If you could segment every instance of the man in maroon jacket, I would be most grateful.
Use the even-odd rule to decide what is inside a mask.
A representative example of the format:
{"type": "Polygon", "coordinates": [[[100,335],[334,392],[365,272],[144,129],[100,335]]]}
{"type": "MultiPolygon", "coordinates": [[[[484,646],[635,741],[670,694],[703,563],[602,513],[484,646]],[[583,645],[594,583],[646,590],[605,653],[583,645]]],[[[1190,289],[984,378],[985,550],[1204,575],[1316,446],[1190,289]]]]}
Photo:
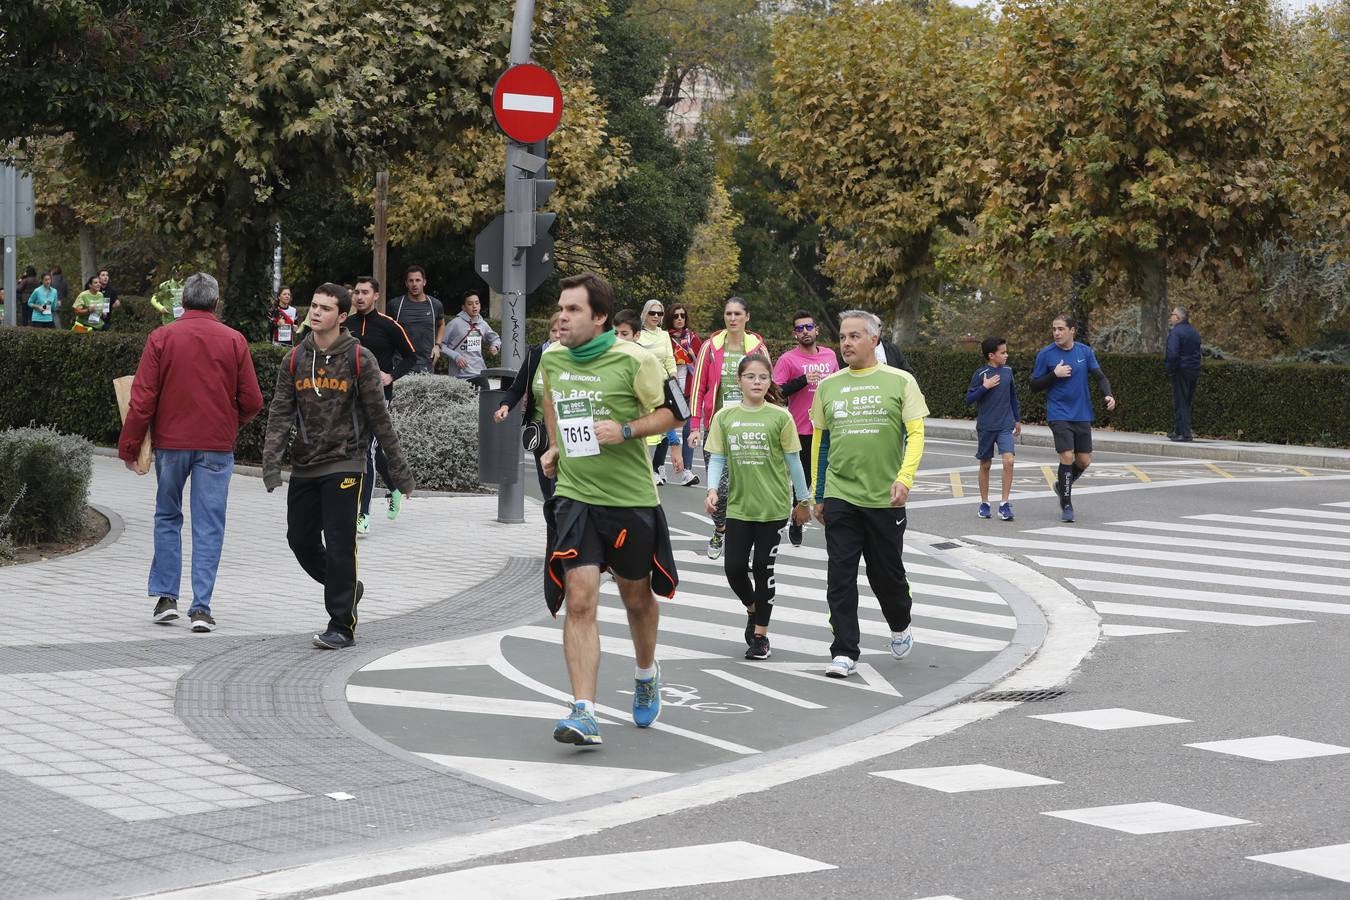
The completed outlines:
{"type": "Polygon", "coordinates": [[[165,625],[177,619],[182,563],[181,531],[183,520],[182,491],[191,476],[192,582],[193,598],[188,614],[193,632],[211,632],[216,625],[210,607],[224,535],[228,490],[234,463],[233,453],[239,428],[256,416],[264,404],[244,335],[218,322],[214,314],[219,298],[219,285],[214,277],[200,272],[187,278],[182,292],[183,317],[150,333],[137,369],[128,412],[118,444],[119,455],[128,468],[141,474],[136,461],[146,432],[151,433],[158,486],[154,522],[154,554],[148,579],[148,595],[158,599],[151,619],[165,625]]]}

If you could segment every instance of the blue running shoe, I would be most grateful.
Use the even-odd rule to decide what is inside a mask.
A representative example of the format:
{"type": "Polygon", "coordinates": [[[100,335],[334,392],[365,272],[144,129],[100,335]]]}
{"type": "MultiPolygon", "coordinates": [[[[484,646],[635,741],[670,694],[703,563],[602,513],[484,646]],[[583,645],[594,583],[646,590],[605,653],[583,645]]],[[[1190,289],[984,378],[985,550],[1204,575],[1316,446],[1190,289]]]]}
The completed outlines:
{"type": "Polygon", "coordinates": [[[903,659],[910,653],[913,643],[913,638],[911,628],[906,628],[903,632],[893,633],[890,642],[890,649],[892,654],[897,660],[903,659]]]}
{"type": "Polygon", "coordinates": [[[1013,521],[1014,519],[1013,511],[1009,502],[1002,502],[998,508],[998,513],[1001,520],[1006,521],[1013,521]]]}
{"type": "Polygon", "coordinates": [[[985,502],[980,502],[977,513],[978,517],[985,519],[991,518],[991,508],[989,503],[985,502]]]}
{"type": "Polygon", "coordinates": [[[572,704],[568,716],[558,721],[552,734],[556,741],[584,747],[600,745],[602,741],[597,721],[593,713],[579,708],[576,704],[572,704]]]}
{"type": "Polygon", "coordinates": [[[659,717],[661,709],[660,688],[660,673],[659,662],[656,666],[656,673],[651,679],[635,679],[635,687],[632,711],[634,723],[637,727],[644,728],[651,726],[659,717]]]}
{"type": "Polygon", "coordinates": [[[1074,523],[1074,512],[1071,504],[1067,504],[1063,506],[1061,513],[1061,521],[1067,523],[1074,523]]]}

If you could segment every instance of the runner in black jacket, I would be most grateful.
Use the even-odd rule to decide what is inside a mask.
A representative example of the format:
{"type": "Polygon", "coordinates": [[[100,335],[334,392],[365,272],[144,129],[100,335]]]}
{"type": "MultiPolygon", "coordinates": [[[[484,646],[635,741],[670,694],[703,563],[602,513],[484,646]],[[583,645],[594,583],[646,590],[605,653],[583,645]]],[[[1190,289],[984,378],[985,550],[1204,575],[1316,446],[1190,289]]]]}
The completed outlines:
{"type": "MultiPolygon", "coordinates": [[[[380,285],[374,277],[363,276],[357,279],[353,292],[354,311],[346,323],[348,330],[362,345],[373,353],[379,364],[384,390],[386,405],[392,404],[393,382],[413,370],[417,359],[414,344],[400,323],[378,311],[380,285]]],[[[357,521],[357,535],[369,534],[370,522],[369,515],[376,471],[390,492],[386,495],[389,501],[388,519],[396,518],[401,507],[402,493],[393,487],[384,452],[373,434],[367,454],[366,473],[363,481],[359,515],[357,521]]]]}

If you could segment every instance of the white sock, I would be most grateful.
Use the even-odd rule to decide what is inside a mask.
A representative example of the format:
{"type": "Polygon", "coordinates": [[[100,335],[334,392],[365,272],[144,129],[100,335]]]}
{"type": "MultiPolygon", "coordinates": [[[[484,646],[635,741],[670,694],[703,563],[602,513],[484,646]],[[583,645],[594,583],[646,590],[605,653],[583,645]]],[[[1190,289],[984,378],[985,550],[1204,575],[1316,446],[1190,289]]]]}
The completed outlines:
{"type": "Polygon", "coordinates": [[[892,631],[893,638],[904,638],[910,634],[910,629],[906,628],[905,630],[898,632],[892,631]]]}
{"type": "Polygon", "coordinates": [[[635,678],[638,680],[649,680],[655,677],[657,673],[657,668],[654,663],[653,666],[645,668],[639,667],[635,667],[635,678]]]}
{"type": "Polygon", "coordinates": [[[574,705],[581,711],[592,713],[594,712],[593,707],[593,701],[587,700],[574,700],[574,705]]]}

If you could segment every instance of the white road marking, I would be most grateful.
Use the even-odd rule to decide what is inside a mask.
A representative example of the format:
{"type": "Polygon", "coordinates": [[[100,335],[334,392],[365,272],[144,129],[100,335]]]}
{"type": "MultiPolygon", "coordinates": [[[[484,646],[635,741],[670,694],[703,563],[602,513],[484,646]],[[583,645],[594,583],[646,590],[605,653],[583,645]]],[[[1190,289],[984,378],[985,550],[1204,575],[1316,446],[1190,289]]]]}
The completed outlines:
{"type": "Polygon", "coordinates": [[[1318,532],[1322,531],[1340,533],[1344,533],[1345,525],[1321,522],[1298,522],[1261,517],[1217,514],[1201,514],[1184,517],[1188,519],[1243,525],[1253,525],[1269,528],[1275,528],[1296,532],[1300,530],[1318,532]]]}
{"type": "MultiPolygon", "coordinates": [[[[744,625],[737,627],[671,616],[663,614],[660,619],[659,631],[704,638],[738,645],[742,654],[745,646],[743,633],[744,625]]],[[[799,638],[788,635],[774,635],[770,638],[776,648],[786,651],[825,657],[828,652],[829,642],[825,637],[818,639],[799,638]]],[[[602,622],[627,626],[626,611],[601,605],[597,610],[597,618],[602,622]]],[[[863,653],[881,653],[890,651],[864,650],[863,653]]]]}
{"type": "Polygon", "coordinates": [[[764,696],[805,709],[825,709],[827,706],[784,693],[722,670],[712,669],[703,669],[704,673],[718,678],[764,696]]]}
{"type": "Polygon", "coordinates": [[[1305,612],[1317,612],[1336,615],[1350,615],[1350,603],[1342,604],[1321,601],[1291,600],[1258,595],[1231,594],[1222,592],[1212,592],[1166,586],[1139,585],[1089,579],[1068,578],[1068,583],[1078,589],[1083,591],[1181,601],[1187,601],[1305,612]]]}
{"type": "Polygon", "coordinates": [[[347,685],[346,698],[349,703],[464,713],[556,720],[567,713],[567,705],[553,702],[517,700],[508,698],[475,696],[445,693],[372,687],[361,685],[347,685]]]}
{"type": "MultiPolygon", "coordinates": [[[[715,526],[712,518],[702,514],[691,511],[685,510],[683,514],[701,522],[710,527],[715,526]]],[[[712,535],[708,534],[705,538],[706,539],[712,535]]]]}
{"type": "Polygon", "coordinates": [[[560,802],[623,788],[629,788],[670,775],[668,772],[607,766],[543,762],[419,753],[422,757],[453,770],[529,793],[551,801],[560,802]]]}
{"type": "MultiPolygon", "coordinates": [[[[1026,532],[1030,534],[1072,537],[1077,540],[1103,540],[1119,543],[1156,545],[1173,548],[1178,547],[1221,550],[1233,553],[1287,557],[1307,559],[1310,552],[1307,548],[1271,546],[1265,543],[1241,543],[1228,540],[1212,540],[1178,537],[1172,534],[1159,535],[1137,534],[1126,532],[1071,528],[1063,525],[1026,532]]],[[[1316,557],[1321,560],[1350,561],[1350,553],[1319,549],[1316,557]]]]}
{"type": "Polygon", "coordinates": [[[918,768],[871,772],[875,776],[947,793],[956,793],[972,791],[1058,784],[1062,782],[1003,768],[981,764],[918,768]]]}
{"type": "Polygon", "coordinates": [[[1114,526],[1157,530],[1182,533],[1188,535],[1205,534],[1229,537],[1250,538],[1262,541],[1275,541],[1343,547],[1350,547],[1350,539],[1296,534],[1275,530],[1264,530],[1229,528],[1201,525],[1197,523],[1180,523],[1141,521],[1133,520],[1107,523],[1114,526]]]}
{"type": "Polygon", "coordinates": [[[1187,744],[1188,747],[1264,761],[1285,761],[1350,753],[1350,748],[1280,735],[1270,735],[1258,737],[1187,744]]]}
{"type": "Polygon", "coordinates": [[[1152,834],[1238,825],[1254,824],[1247,820],[1215,814],[1160,802],[1147,802],[1048,812],[1041,814],[1136,835],[1152,834]]]}
{"type": "Polygon", "coordinates": [[[1339,512],[1327,510],[1288,508],[1257,509],[1261,513],[1302,517],[1317,519],[1327,519],[1343,521],[1350,520],[1350,512],[1339,512]]]}
{"type": "Polygon", "coordinates": [[[1213,611],[1100,601],[1093,604],[1100,614],[1188,621],[1252,627],[1263,627],[1293,624],[1308,624],[1310,620],[1303,620],[1255,615],[1228,613],[1213,611]]]}
{"type": "Polygon", "coordinates": [[[899,698],[904,696],[870,664],[858,661],[856,675],[843,679],[831,679],[824,675],[824,664],[817,662],[778,662],[772,663],[747,661],[746,665],[752,665],[760,669],[801,677],[805,677],[824,684],[848,687],[899,698]]]}
{"type": "Polygon", "coordinates": [[[528,897],[532,900],[562,900],[759,879],[829,870],[836,866],[741,841],[666,849],[563,858],[488,866],[455,871],[339,894],[345,900],[405,900],[451,896],[459,900],[497,900],[504,897],[528,897]]]}
{"type": "Polygon", "coordinates": [[[1107,623],[1102,626],[1103,635],[1109,637],[1121,637],[1153,635],[1175,633],[1185,633],[1184,630],[1167,628],[1107,623]]]}
{"type": "Polygon", "coordinates": [[[461,638],[414,647],[388,654],[365,665],[360,671],[366,672],[428,668],[484,665],[480,650],[486,641],[495,642],[509,631],[501,631],[485,635],[477,635],[472,641],[461,638]]]}
{"type": "Polygon", "coordinates": [[[1038,719],[1100,731],[1161,725],[1188,723],[1190,720],[1120,708],[1105,708],[1092,710],[1049,714],[1030,715],[1029,718],[1038,719]]]}
{"type": "MultiPolygon", "coordinates": [[[[1345,584],[1329,584],[1317,582],[1297,581],[1289,579],[1234,575],[1215,572],[1205,572],[1200,576],[1208,583],[1310,593],[1344,597],[1347,591],[1345,584]]],[[[1094,572],[1152,578],[1164,580],[1193,582],[1197,577],[1195,573],[1177,569],[1092,562],[1091,567],[1094,572]]],[[[1031,561],[1048,568],[1082,570],[1086,563],[1081,560],[1053,557],[1028,556],[1031,561]]]]}
{"type": "MultiPolygon", "coordinates": [[[[1201,566],[1213,566],[1269,572],[1273,564],[1267,560],[1253,558],[1152,550],[1146,555],[1149,562],[1175,562],[1201,566]]],[[[1062,551],[1069,549],[1061,542],[1031,540],[998,536],[966,535],[965,540],[994,546],[1029,550],[1062,551]]],[[[1330,567],[1280,562],[1278,566],[1281,573],[1341,578],[1350,574],[1346,567],[1330,567]]],[[[1137,548],[1115,547],[1091,544],[1077,544],[1071,548],[1073,553],[1138,560],[1141,554],[1137,548]]],[[[1196,577],[1194,572],[1188,572],[1188,578],[1196,577]]]]}
{"type": "MultiPolygon", "coordinates": [[[[919,618],[930,618],[976,624],[997,628],[1016,629],[1016,619],[1012,617],[914,603],[911,614],[919,618]]],[[[915,639],[932,645],[977,652],[1002,649],[1006,645],[1005,641],[915,627],[915,639]]],[[[744,614],[744,609],[737,600],[685,591],[678,591],[675,598],[662,598],[662,605],[678,605],[718,612],[744,614]]],[[[824,610],[817,612],[802,610],[776,603],[773,616],[775,621],[812,626],[828,626],[828,619],[824,610]]],[[[892,632],[887,624],[873,619],[859,618],[860,630],[864,635],[889,639],[892,632]]],[[[874,600],[864,604],[860,599],[860,609],[879,609],[874,600]]],[[[602,593],[617,594],[617,587],[602,586],[602,593]]],[[[784,594],[780,584],[779,593],[784,594]]]]}
{"type": "Polygon", "coordinates": [[[1350,843],[1341,844],[1252,856],[1247,859],[1279,866],[1334,880],[1350,883],[1350,843]]]}

